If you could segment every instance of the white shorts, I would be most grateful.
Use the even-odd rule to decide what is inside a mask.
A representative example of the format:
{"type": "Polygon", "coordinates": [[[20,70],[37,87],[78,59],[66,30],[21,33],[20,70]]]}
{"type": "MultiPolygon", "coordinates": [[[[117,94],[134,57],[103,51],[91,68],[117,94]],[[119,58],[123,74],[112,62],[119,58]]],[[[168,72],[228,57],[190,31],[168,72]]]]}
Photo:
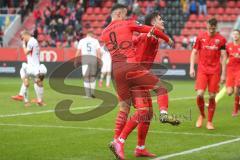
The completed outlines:
{"type": "Polygon", "coordinates": [[[102,60],[103,64],[101,70],[102,74],[103,73],[111,72],[112,64],[111,65],[111,60],[102,60]]]}
{"type": "Polygon", "coordinates": [[[47,69],[45,65],[43,64],[41,64],[41,65],[37,67],[31,66],[26,63],[22,63],[22,68],[21,66],[20,73],[21,79],[25,78],[34,77],[35,77],[40,74],[44,74],[44,76],[47,72],[47,69]]]}

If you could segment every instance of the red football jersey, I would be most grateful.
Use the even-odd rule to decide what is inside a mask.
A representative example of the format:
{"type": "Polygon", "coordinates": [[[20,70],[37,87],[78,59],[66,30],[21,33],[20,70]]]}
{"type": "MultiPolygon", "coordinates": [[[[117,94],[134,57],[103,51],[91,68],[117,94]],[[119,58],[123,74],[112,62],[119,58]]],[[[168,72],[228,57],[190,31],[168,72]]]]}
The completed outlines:
{"type": "Polygon", "coordinates": [[[153,63],[156,55],[158,51],[159,44],[159,40],[153,37],[149,37],[148,38],[147,33],[144,33],[140,35],[135,39],[134,40],[134,45],[136,49],[136,58],[137,62],[144,62],[153,63]]]}
{"type": "Polygon", "coordinates": [[[235,56],[240,56],[240,44],[236,45],[234,43],[231,43],[227,44],[226,50],[228,55],[228,57],[229,59],[227,67],[231,67],[235,68],[239,70],[240,66],[240,58],[236,58],[235,56]]]}
{"type": "Polygon", "coordinates": [[[200,71],[207,73],[205,74],[210,74],[219,73],[221,69],[220,59],[221,55],[221,51],[222,49],[224,50],[226,46],[226,40],[223,36],[218,33],[216,33],[213,37],[209,36],[208,32],[204,32],[198,36],[194,45],[194,48],[198,50],[198,70],[202,70],[200,71]]]}
{"type": "MultiPolygon", "coordinates": [[[[109,51],[112,57],[112,62],[125,61],[135,61],[135,51],[132,40],[133,34],[133,32],[148,33],[151,29],[151,27],[144,25],[142,25],[135,21],[125,20],[118,20],[111,22],[103,31],[101,36],[101,40],[102,40],[109,51]]],[[[154,33],[157,37],[161,38],[167,42],[169,41],[169,39],[167,35],[166,35],[162,32],[156,29],[155,28],[154,33]]]]}

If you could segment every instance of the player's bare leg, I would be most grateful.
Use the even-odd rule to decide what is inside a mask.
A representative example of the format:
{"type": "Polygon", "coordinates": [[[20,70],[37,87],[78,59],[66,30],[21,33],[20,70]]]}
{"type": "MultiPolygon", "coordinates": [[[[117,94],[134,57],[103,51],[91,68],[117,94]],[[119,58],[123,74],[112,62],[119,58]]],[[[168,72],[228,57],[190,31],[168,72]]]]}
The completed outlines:
{"type": "Polygon", "coordinates": [[[204,107],[205,104],[204,99],[204,90],[198,90],[197,93],[197,104],[200,112],[200,116],[199,114],[196,124],[197,129],[198,128],[202,127],[205,116],[204,107]]]}
{"type": "Polygon", "coordinates": [[[212,122],[216,107],[215,96],[217,95],[214,93],[209,93],[209,100],[208,115],[208,121],[206,127],[207,129],[211,130],[215,129],[214,126],[212,122]]]}
{"type": "Polygon", "coordinates": [[[106,73],[101,73],[99,83],[98,82],[99,87],[102,87],[103,83],[104,75],[105,77],[106,73]]]}
{"type": "Polygon", "coordinates": [[[106,87],[110,87],[111,77],[111,72],[107,72],[106,79],[106,87]]]}

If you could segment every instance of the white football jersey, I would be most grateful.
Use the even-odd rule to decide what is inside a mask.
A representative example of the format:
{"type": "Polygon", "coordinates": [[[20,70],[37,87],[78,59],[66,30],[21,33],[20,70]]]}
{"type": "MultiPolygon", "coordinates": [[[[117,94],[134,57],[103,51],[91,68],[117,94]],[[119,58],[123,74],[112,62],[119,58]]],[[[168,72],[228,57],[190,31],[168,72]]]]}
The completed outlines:
{"type": "Polygon", "coordinates": [[[30,54],[27,55],[27,61],[28,65],[35,67],[38,67],[40,64],[39,56],[40,52],[40,50],[38,42],[34,37],[31,37],[27,43],[27,50],[30,51],[30,54]]]}
{"type": "Polygon", "coordinates": [[[102,61],[110,61],[111,63],[111,56],[109,52],[105,46],[102,46],[101,49],[102,61]]]}
{"type": "Polygon", "coordinates": [[[81,54],[84,55],[88,55],[97,56],[97,49],[101,48],[100,47],[99,41],[97,39],[90,37],[86,37],[80,40],[77,48],[81,50],[81,54]]]}

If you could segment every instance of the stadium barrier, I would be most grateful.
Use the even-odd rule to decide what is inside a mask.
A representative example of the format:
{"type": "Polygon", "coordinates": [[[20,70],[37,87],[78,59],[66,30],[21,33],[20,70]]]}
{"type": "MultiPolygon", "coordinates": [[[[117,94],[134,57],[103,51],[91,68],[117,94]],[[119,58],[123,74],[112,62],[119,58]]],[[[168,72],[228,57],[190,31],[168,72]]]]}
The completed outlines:
{"type": "MultiPolygon", "coordinates": [[[[188,72],[189,74],[189,60],[191,51],[187,50],[160,50],[155,59],[155,63],[156,63],[153,67],[153,71],[157,74],[161,74],[161,69],[159,69],[159,65],[165,65],[168,69],[164,75],[164,77],[168,78],[181,79],[189,79],[188,72]]],[[[26,57],[23,52],[21,48],[16,49],[12,48],[0,48],[0,76],[19,76],[19,71],[21,67],[22,62],[26,61],[26,57]]],[[[75,57],[76,49],[74,48],[41,48],[40,57],[40,61],[45,64],[48,69],[48,75],[59,65],[75,57]]],[[[81,72],[77,70],[71,73],[70,77],[79,77],[81,72]]]]}

